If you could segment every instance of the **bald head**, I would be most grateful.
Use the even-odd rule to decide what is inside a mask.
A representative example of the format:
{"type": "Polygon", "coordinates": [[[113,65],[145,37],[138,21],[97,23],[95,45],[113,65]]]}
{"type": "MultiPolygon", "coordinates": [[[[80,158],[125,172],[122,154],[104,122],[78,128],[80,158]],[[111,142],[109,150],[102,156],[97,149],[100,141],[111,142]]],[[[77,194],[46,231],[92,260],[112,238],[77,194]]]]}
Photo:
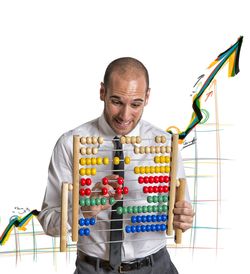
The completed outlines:
{"type": "Polygon", "coordinates": [[[106,89],[109,85],[111,77],[114,72],[118,74],[121,78],[129,80],[136,79],[142,76],[144,76],[146,84],[146,93],[149,87],[149,79],[148,72],[145,66],[138,60],[134,58],[130,57],[123,57],[115,60],[110,63],[107,68],[105,72],[104,79],[104,85],[106,89]]]}

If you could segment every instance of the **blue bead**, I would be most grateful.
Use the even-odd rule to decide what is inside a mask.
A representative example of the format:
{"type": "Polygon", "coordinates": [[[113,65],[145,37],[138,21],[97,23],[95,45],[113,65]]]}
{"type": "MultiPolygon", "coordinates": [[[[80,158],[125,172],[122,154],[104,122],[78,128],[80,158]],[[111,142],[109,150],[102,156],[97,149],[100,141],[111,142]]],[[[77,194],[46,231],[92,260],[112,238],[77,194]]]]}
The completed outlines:
{"type": "Polygon", "coordinates": [[[93,218],[90,218],[90,225],[95,225],[96,222],[95,218],[91,217],[93,218]]]}
{"type": "Polygon", "coordinates": [[[157,219],[156,215],[152,215],[152,222],[156,222],[157,220],[157,219]]]}
{"type": "Polygon", "coordinates": [[[131,216],[131,221],[132,223],[136,223],[137,221],[137,217],[135,216],[131,216]]]}
{"type": "Polygon", "coordinates": [[[146,225],[146,231],[149,232],[151,231],[151,226],[150,225],[146,225]]]}
{"type": "Polygon", "coordinates": [[[141,232],[145,232],[146,230],[146,226],[145,225],[141,225],[141,232]]]}
{"type": "Polygon", "coordinates": [[[85,236],[89,236],[90,234],[90,229],[89,228],[85,228],[84,231],[85,236]]]}
{"type": "Polygon", "coordinates": [[[161,229],[161,225],[160,224],[156,224],[156,231],[160,231],[161,229]]]}
{"type": "Polygon", "coordinates": [[[166,229],[166,225],[165,224],[161,224],[161,231],[165,231],[166,229]]]}
{"type": "Polygon", "coordinates": [[[147,215],[147,222],[151,222],[152,219],[151,215],[147,215]]]}
{"type": "Polygon", "coordinates": [[[137,222],[140,223],[141,221],[141,216],[139,214],[136,218],[137,222]]]}
{"type": "Polygon", "coordinates": [[[131,232],[131,228],[128,224],[125,229],[126,232],[129,233],[131,232]]]}
{"type": "Polygon", "coordinates": [[[136,228],[133,224],[131,227],[131,231],[132,233],[136,232],[136,228]]]}
{"type": "Polygon", "coordinates": [[[155,231],[156,229],[156,227],[153,223],[151,226],[151,231],[155,231]]]}
{"type": "Polygon", "coordinates": [[[85,223],[86,226],[89,226],[90,224],[90,219],[88,218],[86,218],[84,223],[85,223]]]}
{"type": "Polygon", "coordinates": [[[143,215],[141,218],[141,220],[144,224],[147,220],[147,219],[146,215],[143,215]]]}
{"type": "Polygon", "coordinates": [[[82,228],[80,229],[79,230],[79,235],[82,236],[84,235],[84,229],[82,228]]]}
{"type": "Polygon", "coordinates": [[[141,232],[141,227],[142,226],[138,225],[136,227],[136,232],[141,232]]]}
{"type": "Polygon", "coordinates": [[[168,221],[167,220],[167,216],[168,215],[164,214],[162,216],[162,222],[168,221]]]}
{"type": "Polygon", "coordinates": [[[82,226],[83,226],[85,222],[84,219],[85,218],[80,218],[79,221],[79,225],[82,226]]]}
{"type": "Polygon", "coordinates": [[[162,221],[162,215],[157,215],[157,221],[160,222],[162,221]]]}

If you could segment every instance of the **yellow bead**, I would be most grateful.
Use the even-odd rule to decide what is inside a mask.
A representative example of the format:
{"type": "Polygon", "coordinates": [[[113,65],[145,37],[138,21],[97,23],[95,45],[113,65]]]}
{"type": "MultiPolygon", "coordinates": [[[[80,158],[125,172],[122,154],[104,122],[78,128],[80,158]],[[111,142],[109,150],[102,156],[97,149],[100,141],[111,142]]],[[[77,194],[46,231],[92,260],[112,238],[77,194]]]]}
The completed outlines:
{"type": "Polygon", "coordinates": [[[141,137],[140,136],[136,136],[136,143],[139,144],[141,143],[141,137]]]}
{"type": "Polygon", "coordinates": [[[146,154],[150,153],[150,147],[149,146],[145,146],[145,152],[146,154]]]}
{"type": "Polygon", "coordinates": [[[165,173],[165,166],[160,166],[160,171],[161,173],[165,173]]]}
{"type": "Polygon", "coordinates": [[[150,168],[151,167],[147,166],[145,168],[145,173],[148,174],[150,173],[150,168]]]}
{"type": "Polygon", "coordinates": [[[92,154],[95,155],[98,153],[98,148],[96,147],[92,147],[92,154]]]}
{"type": "Polygon", "coordinates": [[[87,154],[86,153],[86,149],[87,148],[83,147],[80,149],[80,153],[83,155],[87,154]]]}
{"type": "Polygon", "coordinates": [[[91,168],[86,168],[85,172],[87,176],[91,175],[91,168]]]}
{"type": "Polygon", "coordinates": [[[120,142],[121,144],[125,144],[126,142],[126,137],[125,136],[121,136],[120,138],[120,142]]]}
{"type": "Polygon", "coordinates": [[[86,158],[86,165],[91,165],[91,158],[86,158]]]}
{"type": "Polygon", "coordinates": [[[155,167],[154,166],[150,166],[150,172],[151,174],[155,173],[155,167]]]}
{"type": "Polygon", "coordinates": [[[161,143],[166,143],[166,137],[165,136],[161,136],[161,143]]]}
{"type": "Polygon", "coordinates": [[[86,172],[85,173],[85,168],[81,168],[79,171],[80,175],[83,176],[84,176],[86,172]]]}
{"type": "Polygon", "coordinates": [[[131,138],[131,143],[134,144],[136,143],[136,138],[137,137],[133,136],[131,138]]]}
{"type": "Polygon", "coordinates": [[[87,144],[91,144],[92,142],[92,138],[90,137],[86,137],[86,142],[87,144]]]}
{"type": "Polygon", "coordinates": [[[166,147],[165,146],[162,146],[161,145],[160,150],[163,155],[166,151],[166,147]]]}
{"type": "Polygon", "coordinates": [[[130,158],[129,156],[126,156],[124,159],[125,164],[130,164],[131,159],[130,158]]]}
{"type": "Polygon", "coordinates": [[[135,146],[134,148],[134,152],[135,154],[139,154],[139,152],[140,150],[138,146],[135,146]]]}
{"type": "Polygon", "coordinates": [[[169,156],[165,156],[165,163],[170,163],[170,157],[169,156]]]}
{"type": "Polygon", "coordinates": [[[164,156],[160,156],[160,163],[165,163],[165,157],[164,156]]]}
{"type": "Polygon", "coordinates": [[[92,144],[97,144],[98,142],[97,137],[93,136],[92,139],[92,144]]]}
{"type": "Polygon", "coordinates": [[[81,158],[80,161],[80,165],[82,165],[82,166],[86,164],[86,162],[85,158],[81,158]]]}
{"type": "Polygon", "coordinates": [[[95,160],[97,160],[97,165],[101,165],[102,163],[102,159],[103,158],[99,157],[95,160]]]}
{"type": "Polygon", "coordinates": [[[136,166],[134,169],[134,173],[137,174],[141,173],[140,172],[140,167],[136,166]]]}
{"type": "Polygon", "coordinates": [[[104,157],[103,159],[103,163],[104,165],[108,165],[109,163],[109,158],[108,157],[104,157]]]}
{"type": "Polygon", "coordinates": [[[155,146],[151,146],[150,149],[150,153],[153,154],[155,153],[155,146]]]}
{"type": "Polygon", "coordinates": [[[97,163],[96,158],[91,158],[91,163],[92,165],[96,165],[96,161],[97,163]]]}
{"type": "Polygon", "coordinates": [[[142,166],[140,168],[140,174],[144,174],[145,172],[145,168],[146,167],[142,166]]]}
{"type": "Polygon", "coordinates": [[[160,166],[155,166],[155,173],[160,173],[160,166]]]}
{"type": "Polygon", "coordinates": [[[155,148],[155,153],[160,153],[160,148],[161,147],[157,146],[155,148]]]}
{"type": "Polygon", "coordinates": [[[85,137],[81,137],[80,141],[81,143],[82,144],[86,144],[86,138],[85,137]]]}
{"type": "Polygon", "coordinates": [[[159,156],[155,156],[154,159],[155,164],[156,163],[160,163],[160,157],[159,156]]]}
{"type": "Polygon", "coordinates": [[[166,147],[166,152],[169,153],[171,152],[171,147],[169,146],[166,147]]]}
{"type": "Polygon", "coordinates": [[[91,147],[87,147],[86,150],[86,154],[88,155],[92,154],[92,148],[91,147]]]}
{"type": "Polygon", "coordinates": [[[94,175],[92,176],[96,175],[96,168],[91,168],[91,175],[94,175]]]}
{"type": "Polygon", "coordinates": [[[99,144],[102,144],[104,142],[104,138],[100,136],[99,136],[97,140],[99,144]]]}
{"type": "Polygon", "coordinates": [[[160,143],[161,141],[161,136],[157,136],[156,135],[155,140],[156,143],[160,143]]]}
{"type": "Polygon", "coordinates": [[[165,173],[169,173],[170,171],[170,166],[165,166],[165,173]]]}
{"type": "Polygon", "coordinates": [[[119,157],[114,157],[113,162],[114,165],[119,165],[120,161],[119,157]]]}
{"type": "Polygon", "coordinates": [[[140,154],[144,154],[145,152],[145,147],[141,146],[140,149],[140,154]]]}

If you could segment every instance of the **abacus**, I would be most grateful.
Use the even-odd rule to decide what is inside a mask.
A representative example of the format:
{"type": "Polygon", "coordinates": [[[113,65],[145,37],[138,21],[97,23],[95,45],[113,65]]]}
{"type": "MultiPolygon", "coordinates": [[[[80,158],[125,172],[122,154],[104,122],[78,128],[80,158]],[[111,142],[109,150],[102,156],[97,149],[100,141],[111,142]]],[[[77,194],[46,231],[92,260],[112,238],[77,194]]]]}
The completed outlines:
{"type": "MultiPolygon", "coordinates": [[[[175,201],[184,200],[185,192],[185,179],[177,180],[178,146],[179,135],[173,133],[172,138],[171,145],[166,145],[166,136],[155,136],[155,146],[145,146],[141,145],[142,141],[149,139],[144,139],[139,136],[121,136],[120,139],[121,144],[131,145],[131,151],[138,156],[145,154],[156,154],[153,158],[154,166],[136,166],[132,169],[124,169],[124,172],[133,172],[137,177],[137,182],[140,186],[143,193],[147,196],[146,201],[149,205],[139,206],[126,206],[116,208],[122,219],[124,214],[131,214],[131,224],[123,228],[125,233],[153,232],[166,231],[168,236],[174,235],[173,220],[174,216],[173,212],[175,201]],[[158,205],[150,205],[153,203],[158,203],[158,205]],[[154,224],[143,224],[152,222],[154,224]],[[148,195],[150,194],[159,194],[157,195],[148,195]]],[[[109,183],[108,177],[103,177],[101,181],[103,187],[98,196],[91,196],[92,191],[91,186],[98,171],[99,165],[108,165],[111,161],[114,165],[118,165],[121,160],[117,157],[110,159],[107,157],[99,157],[98,152],[102,150],[103,143],[110,140],[105,140],[102,136],[82,137],[75,135],[73,138],[73,183],[62,182],[61,201],[60,251],[64,253],[67,249],[68,193],[72,191],[72,241],[77,242],[79,236],[89,236],[92,228],[96,222],[95,218],[79,218],[79,207],[112,204],[116,202],[114,197],[107,198],[108,189],[104,186],[109,183]],[[90,155],[95,157],[89,157],[90,155]]],[[[126,185],[126,179],[120,177],[116,180],[119,186],[113,191],[118,194],[122,194],[124,198],[130,191],[126,185]]],[[[180,245],[182,238],[182,233],[181,229],[175,229],[175,242],[180,245]]],[[[125,166],[129,166],[133,159],[128,155],[123,158],[125,166]]],[[[113,170],[105,170],[110,175],[113,170]]]]}

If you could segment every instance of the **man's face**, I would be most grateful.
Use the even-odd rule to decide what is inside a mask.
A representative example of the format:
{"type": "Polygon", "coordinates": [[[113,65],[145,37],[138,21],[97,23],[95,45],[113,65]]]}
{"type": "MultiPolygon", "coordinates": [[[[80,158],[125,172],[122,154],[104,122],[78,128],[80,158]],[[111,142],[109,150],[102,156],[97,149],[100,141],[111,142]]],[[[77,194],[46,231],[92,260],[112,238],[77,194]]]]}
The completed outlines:
{"type": "Polygon", "coordinates": [[[101,100],[104,101],[104,114],[107,122],[117,135],[126,135],[134,129],[139,121],[142,115],[144,107],[148,102],[149,94],[149,90],[146,91],[146,83],[144,75],[142,75],[136,78],[128,76],[121,76],[117,73],[113,72],[109,81],[109,85],[106,90],[103,84],[101,84],[100,95],[101,100]]]}

